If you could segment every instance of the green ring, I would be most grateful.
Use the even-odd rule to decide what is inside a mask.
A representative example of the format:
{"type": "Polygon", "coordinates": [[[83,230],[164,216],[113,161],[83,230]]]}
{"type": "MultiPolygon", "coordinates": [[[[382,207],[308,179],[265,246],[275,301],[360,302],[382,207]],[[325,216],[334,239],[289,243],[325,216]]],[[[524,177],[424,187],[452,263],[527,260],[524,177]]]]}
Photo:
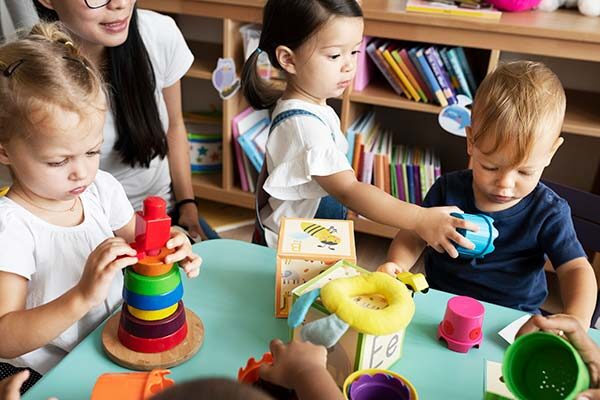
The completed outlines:
{"type": "Polygon", "coordinates": [[[142,295],[155,296],[159,296],[172,291],[180,284],[181,280],[178,263],[174,263],[172,269],[165,274],[157,276],[147,276],[136,273],[130,266],[125,271],[124,281],[125,287],[130,291],[142,295]]]}

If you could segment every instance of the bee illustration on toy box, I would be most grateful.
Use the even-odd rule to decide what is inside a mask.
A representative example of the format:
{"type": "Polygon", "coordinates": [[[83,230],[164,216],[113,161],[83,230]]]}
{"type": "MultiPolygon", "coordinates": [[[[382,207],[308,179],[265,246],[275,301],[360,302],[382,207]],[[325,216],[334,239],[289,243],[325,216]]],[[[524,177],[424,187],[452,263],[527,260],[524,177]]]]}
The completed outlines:
{"type": "Polygon", "coordinates": [[[284,218],[281,224],[276,266],[275,315],[279,317],[287,317],[288,312],[291,305],[291,291],[313,278],[340,260],[356,262],[353,226],[353,222],[348,220],[299,219],[291,218],[284,218]]]}

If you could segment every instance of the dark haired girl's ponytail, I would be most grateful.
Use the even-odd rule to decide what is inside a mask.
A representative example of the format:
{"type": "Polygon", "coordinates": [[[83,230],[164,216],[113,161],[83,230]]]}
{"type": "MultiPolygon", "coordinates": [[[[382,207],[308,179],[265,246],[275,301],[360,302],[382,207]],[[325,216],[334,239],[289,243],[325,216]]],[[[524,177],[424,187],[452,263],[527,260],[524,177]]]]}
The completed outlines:
{"type": "Polygon", "coordinates": [[[241,88],[244,95],[252,107],[257,110],[264,109],[269,109],[273,107],[282,94],[280,90],[274,89],[272,85],[259,76],[257,66],[258,57],[262,51],[259,48],[253,52],[244,64],[241,73],[241,88]]]}

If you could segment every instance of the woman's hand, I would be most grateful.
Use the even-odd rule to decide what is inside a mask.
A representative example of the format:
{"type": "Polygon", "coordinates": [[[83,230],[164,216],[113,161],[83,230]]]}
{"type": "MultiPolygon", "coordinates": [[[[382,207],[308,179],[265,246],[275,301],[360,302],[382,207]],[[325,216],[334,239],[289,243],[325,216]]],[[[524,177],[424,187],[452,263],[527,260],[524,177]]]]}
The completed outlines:
{"type": "Polygon", "coordinates": [[[197,241],[203,240],[207,240],[207,236],[201,227],[199,223],[199,217],[197,208],[196,204],[192,203],[187,203],[182,205],[179,209],[179,219],[177,222],[178,226],[186,227],[189,235],[197,241]]]}

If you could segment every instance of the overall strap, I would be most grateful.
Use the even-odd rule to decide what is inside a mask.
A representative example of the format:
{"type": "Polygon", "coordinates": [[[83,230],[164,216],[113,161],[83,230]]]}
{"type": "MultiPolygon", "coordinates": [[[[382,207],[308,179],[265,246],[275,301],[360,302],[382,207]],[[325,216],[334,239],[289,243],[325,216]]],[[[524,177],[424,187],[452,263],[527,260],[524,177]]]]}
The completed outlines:
{"type": "MultiPolygon", "coordinates": [[[[260,211],[267,203],[270,196],[263,188],[265,182],[268,176],[266,154],[265,155],[262,167],[257,179],[255,199],[255,207],[257,226],[264,234],[264,227],[260,218],[260,211]]],[[[271,123],[269,134],[270,135],[272,131],[284,121],[297,116],[306,116],[315,118],[323,123],[328,128],[330,127],[317,115],[309,111],[302,109],[290,109],[277,114],[271,123]]],[[[333,132],[331,132],[332,140],[334,137],[333,132]]]]}

